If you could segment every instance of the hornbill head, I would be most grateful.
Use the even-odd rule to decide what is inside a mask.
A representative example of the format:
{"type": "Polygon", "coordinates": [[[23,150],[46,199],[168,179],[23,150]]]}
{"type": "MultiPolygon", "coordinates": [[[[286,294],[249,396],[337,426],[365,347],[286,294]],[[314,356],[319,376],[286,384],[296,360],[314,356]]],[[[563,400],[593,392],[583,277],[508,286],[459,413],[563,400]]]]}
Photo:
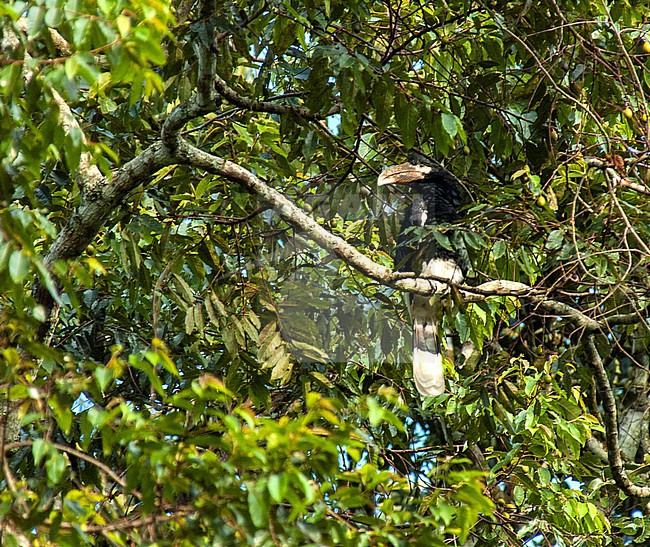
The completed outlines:
{"type": "Polygon", "coordinates": [[[378,186],[393,185],[412,188],[421,197],[413,201],[407,214],[411,217],[406,219],[407,227],[412,225],[437,224],[445,222],[453,222],[459,218],[458,209],[461,204],[460,184],[457,178],[438,163],[422,154],[414,152],[410,154],[408,162],[388,168],[378,176],[378,186]]]}
{"type": "Polygon", "coordinates": [[[454,189],[458,183],[458,179],[438,163],[424,155],[413,151],[409,156],[408,162],[391,167],[382,172],[378,178],[378,186],[401,184],[427,185],[432,183],[442,186],[448,186],[454,189]]]}

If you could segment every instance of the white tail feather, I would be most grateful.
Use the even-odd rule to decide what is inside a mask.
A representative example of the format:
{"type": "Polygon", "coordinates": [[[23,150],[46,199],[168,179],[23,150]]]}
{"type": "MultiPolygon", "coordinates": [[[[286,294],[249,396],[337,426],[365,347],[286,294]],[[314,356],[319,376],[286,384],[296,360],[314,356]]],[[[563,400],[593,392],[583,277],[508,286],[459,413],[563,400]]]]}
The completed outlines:
{"type": "Polygon", "coordinates": [[[416,387],[419,393],[425,396],[436,396],[445,392],[445,382],[443,368],[443,360],[441,354],[422,350],[416,347],[413,350],[413,375],[416,387]]]}
{"type": "Polygon", "coordinates": [[[445,389],[443,363],[437,330],[436,305],[431,303],[429,298],[415,295],[411,309],[413,321],[413,376],[417,390],[424,396],[434,396],[443,393],[445,389]]]}
{"type": "MultiPolygon", "coordinates": [[[[424,396],[436,396],[445,392],[445,385],[443,360],[438,332],[439,308],[439,296],[429,297],[414,295],[411,307],[411,312],[413,323],[413,376],[417,390],[424,396]]],[[[461,283],[463,279],[462,271],[454,260],[444,259],[434,259],[423,265],[422,275],[429,275],[448,279],[453,283],[461,283]]],[[[435,282],[436,286],[436,293],[444,293],[449,289],[445,283],[435,282]]]]}

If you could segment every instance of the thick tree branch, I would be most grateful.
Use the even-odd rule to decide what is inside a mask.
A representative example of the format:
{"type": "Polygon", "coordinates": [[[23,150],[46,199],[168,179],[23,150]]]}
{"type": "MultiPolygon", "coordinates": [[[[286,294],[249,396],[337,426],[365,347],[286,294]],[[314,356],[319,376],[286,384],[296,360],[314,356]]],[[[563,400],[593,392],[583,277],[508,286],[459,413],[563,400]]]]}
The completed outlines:
{"type": "MultiPolygon", "coordinates": [[[[198,149],[184,140],[178,152],[178,161],[191,163],[195,167],[217,175],[223,176],[244,186],[265,202],[271,205],[279,216],[289,224],[298,229],[307,237],[325,248],[330,250],[347,263],[365,275],[383,284],[403,290],[427,295],[435,293],[439,282],[445,280],[438,278],[419,278],[412,274],[397,273],[371,260],[341,238],[326,230],[282,194],[268,185],[249,171],[239,165],[198,149]]],[[[486,283],[486,294],[513,295],[523,295],[525,291],[531,291],[530,287],[523,284],[504,281],[486,283]]],[[[474,288],[468,287],[471,292],[481,294],[481,287],[474,288]]]]}
{"type": "Polygon", "coordinates": [[[578,327],[587,331],[592,332],[601,330],[604,326],[598,321],[591,318],[575,308],[565,303],[557,301],[534,295],[530,295],[530,300],[545,311],[557,316],[563,317],[569,320],[578,327]]]}
{"type": "Polygon", "coordinates": [[[59,234],[46,256],[45,261],[49,263],[57,260],[74,258],[80,255],[95,236],[117,205],[125,199],[126,195],[142,183],[148,181],[160,168],[176,163],[175,159],[162,144],[154,144],[118,170],[112,180],[103,177],[103,185],[97,187],[97,192],[84,193],[81,205],[77,208],[68,222],[59,234]]]}
{"type": "Polygon", "coordinates": [[[641,315],[648,312],[648,308],[644,308],[637,312],[626,314],[618,314],[609,316],[603,319],[603,322],[608,326],[624,325],[641,324],[645,324],[648,318],[641,315]]]}
{"type": "Polygon", "coordinates": [[[609,465],[609,461],[607,453],[603,448],[601,443],[595,437],[591,437],[587,439],[585,444],[586,448],[593,454],[603,463],[609,465]]]}
{"type": "MultiPolygon", "coordinates": [[[[154,144],[116,171],[112,179],[103,175],[92,161],[88,153],[83,153],[77,175],[82,195],[82,201],[47,253],[45,263],[51,263],[57,260],[74,258],[80,255],[105,223],[109,216],[131,191],[151,179],[156,172],[166,166],[177,163],[188,163],[180,158],[178,151],[181,130],[189,121],[214,109],[218,98],[213,83],[216,66],[216,57],[203,45],[198,42],[195,46],[199,68],[197,92],[191,101],[178,105],[168,116],[161,131],[161,142],[154,144]]],[[[55,91],[54,99],[59,109],[62,125],[69,132],[81,129],[70,108],[55,91]]],[[[46,308],[48,317],[54,302],[43,286],[36,286],[36,300],[46,308]]],[[[82,134],[83,143],[87,142],[82,134]]]]}
{"type": "Polygon", "coordinates": [[[630,480],[625,471],[619,447],[619,440],[616,401],[602,360],[597,350],[594,339],[594,334],[590,334],[585,337],[584,345],[589,360],[589,364],[593,371],[600,395],[603,408],[603,415],[606,432],[606,443],[609,465],[614,479],[618,487],[631,496],[646,498],[650,496],[650,487],[637,486],[630,480]]]}

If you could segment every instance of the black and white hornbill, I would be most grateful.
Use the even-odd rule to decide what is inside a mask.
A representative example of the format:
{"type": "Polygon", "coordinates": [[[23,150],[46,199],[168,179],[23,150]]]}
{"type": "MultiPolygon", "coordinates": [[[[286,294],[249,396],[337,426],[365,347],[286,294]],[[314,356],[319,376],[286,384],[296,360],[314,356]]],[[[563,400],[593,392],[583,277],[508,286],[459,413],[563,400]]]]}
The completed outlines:
{"type": "MultiPolygon", "coordinates": [[[[457,284],[464,280],[465,256],[461,257],[451,244],[446,248],[433,238],[424,236],[416,227],[452,222],[460,218],[457,210],[461,202],[460,186],[456,177],[436,162],[418,153],[411,153],[408,162],[388,168],[379,175],[378,186],[388,185],[409,186],[415,194],[406,212],[397,241],[397,246],[394,254],[396,269],[403,271],[411,271],[423,277],[431,276],[457,284]]],[[[445,389],[442,354],[438,326],[441,308],[440,295],[448,290],[447,284],[438,282],[435,297],[412,295],[410,309],[413,326],[413,377],[418,391],[425,396],[434,396],[443,393],[445,389]]]]}

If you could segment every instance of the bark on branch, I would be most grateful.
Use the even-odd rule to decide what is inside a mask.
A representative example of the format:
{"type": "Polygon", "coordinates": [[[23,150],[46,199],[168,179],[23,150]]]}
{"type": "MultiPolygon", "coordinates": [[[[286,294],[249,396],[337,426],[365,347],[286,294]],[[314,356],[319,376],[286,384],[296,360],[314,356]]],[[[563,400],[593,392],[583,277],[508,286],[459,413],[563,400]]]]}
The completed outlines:
{"type": "Polygon", "coordinates": [[[585,338],[584,344],[590,367],[592,368],[601,399],[606,433],[606,445],[609,464],[614,480],[618,487],[630,496],[645,498],[650,497],[650,487],[644,487],[634,484],[627,475],[623,463],[620,450],[616,401],[602,360],[597,350],[593,334],[589,334],[585,338]]]}

